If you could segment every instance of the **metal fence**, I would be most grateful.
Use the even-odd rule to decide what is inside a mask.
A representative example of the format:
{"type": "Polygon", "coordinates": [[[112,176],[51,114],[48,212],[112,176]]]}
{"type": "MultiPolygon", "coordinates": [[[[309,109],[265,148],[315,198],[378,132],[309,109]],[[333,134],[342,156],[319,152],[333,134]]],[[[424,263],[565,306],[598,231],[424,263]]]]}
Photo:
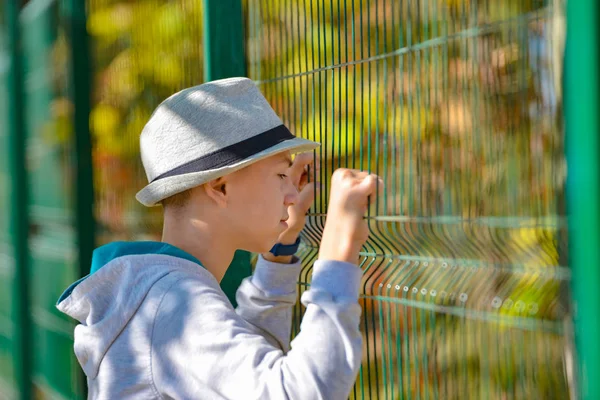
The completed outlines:
{"type": "MultiPolygon", "coordinates": [[[[386,184],[383,196],[369,210],[371,237],[362,254],[361,265],[365,272],[362,297],[365,345],[363,365],[352,397],[366,399],[429,398],[457,399],[462,398],[568,398],[569,301],[568,286],[570,272],[562,253],[566,231],[563,195],[566,174],[560,96],[559,60],[562,49],[553,34],[562,11],[551,4],[521,1],[460,2],[443,6],[435,2],[353,1],[291,2],[249,1],[249,73],[295,133],[323,143],[315,156],[322,161],[321,176],[313,178],[328,188],[328,177],[336,167],[359,168],[381,174],[386,184]]],[[[317,253],[327,209],[327,190],[322,190],[310,217],[300,288],[310,283],[310,270],[317,253]]],[[[296,329],[302,312],[298,306],[296,329]]]]}
{"type": "MultiPolygon", "coordinates": [[[[383,196],[370,207],[367,217],[372,234],[361,255],[364,359],[351,399],[530,399],[599,398],[600,389],[592,377],[600,371],[596,315],[600,307],[595,289],[600,282],[595,266],[598,259],[598,120],[591,106],[598,105],[597,20],[593,0],[570,2],[565,96],[561,86],[565,20],[562,1],[506,0],[316,0],[138,1],[89,0],[84,4],[74,0],[33,0],[18,8],[17,1],[6,1],[0,10],[0,114],[0,255],[0,398],[84,398],[85,384],[72,351],[72,322],[55,310],[54,303],[66,285],[87,272],[93,243],[159,238],[161,223],[160,210],[143,208],[133,198],[145,179],[139,160],[137,136],[156,104],[176,90],[220,77],[246,75],[253,79],[294,133],[323,143],[314,156],[321,161],[321,190],[317,192],[304,235],[299,291],[307,289],[327,212],[328,176],[337,167],[359,168],[381,174],[386,184],[383,196]],[[567,136],[564,128],[563,103],[567,111],[567,136]],[[565,195],[571,211],[567,220],[565,195]],[[573,349],[575,331],[579,352],[573,349]]],[[[240,252],[222,285],[231,298],[241,278],[250,274],[249,254],[240,252]]],[[[303,309],[297,304],[293,330],[298,331],[303,309]]]]}
{"type": "Polygon", "coordinates": [[[1,85],[3,118],[0,133],[3,139],[2,154],[2,230],[0,234],[2,265],[0,314],[2,330],[0,337],[1,377],[0,392],[9,398],[56,397],[74,398],[83,391],[79,368],[72,351],[73,324],[60,316],[52,305],[64,285],[81,275],[87,269],[94,236],[87,233],[92,229],[92,193],[88,126],[89,105],[86,58],[79,55],[85,47],[85,17],[83,7],[76,2],[31,2],[19,9],[17,1],[3,2],[2,49],[3,68],[1,85]]]}

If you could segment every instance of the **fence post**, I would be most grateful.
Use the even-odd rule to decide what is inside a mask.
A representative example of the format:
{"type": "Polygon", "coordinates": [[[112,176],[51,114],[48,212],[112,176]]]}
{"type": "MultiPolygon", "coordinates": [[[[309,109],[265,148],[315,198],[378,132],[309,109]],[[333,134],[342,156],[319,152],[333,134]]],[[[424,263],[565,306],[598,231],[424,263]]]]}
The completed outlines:
{"type": "Polygon", "coordinates": [[[72,88],[71,95],[74,106],[74,115],[75,149],[76,149],[74,170],[76,171],[75,188],[75,221],[77,234],[79,274],[81,278],[89,273],[95,241],[95,223],[93,211],[94,198],[93,181],[92,147],[89,120],[91,105],[91,68],[86,25],[85,2],[78,0],[69,0],[69,23],[71,42],[71,70],[72,88]]]}
{"type": "Polygon", "coordinates": [[[15,368],[15,373],[20,399],[32,399],[31,385],[32,381],[31,323],[30,306],[28,236],[29,232],[28,203],[28,190],[25,153],[24,96],[22,45],[19,16],[21,2],[16,0],[8,0],[5,4],[10,52],[9,93],[8,110],[10,173],[11,180],[10,213],[10,232],[14,253],[15,262],[14,289],[14,302],[13,311],[15,323],[15,331],[14,340],[16,353],[13,357],[15,368]]]}
{"type": "MultiPolygon", "coordinates": [[[[79,0],[70,0],[67,5],[67,10],[69,33],[71,40],[70,68],[71,90],[70,96],[75,107],[73,118],[75,154],[73,168],[75,175],[74,189],[75,223],[77,243],[77,265],[79,277],[83,277],[89,273],[95,241],[94,196],[92,146],[89,119],[91,108],[92,72],[90,58],[88,34],[86,26],[86,2],[79,0]]],[[[87,397],[86,375],[81,371],[79,375],[83,399],[87,397]]]]}
{"type": "MultiPolygon", "coordinates": [[[[241,0],[204,0],[204,64],[205,80],[208,81],[230,77],[246,75],[242,5],[241,0]]],[[[235,294],[242,280],[252,273],[250,262],[251,254],[245,251],[237,251],[234,258],[221,283],[222,288],[235,308],[236,304],[235,294]]]]}
{"type": "Polygon", "coordinates": [[[570,262],[572,266],[573,303],[577,357],[577,385],[580,400],[600,399],[600,347],[598,339],[600,335],[600,190],[600,128],[598,113],[600,87],[598,77],[600,67],[598,55],[599,11],[597,0],[567,1],[567,39],[565,63],[565,106],[568,177],[567,193],[569,214],[570,262]]]}
{"type": "Polygon", "coordinates": [[[242,5],[241,0],[204,0],[204,56],[205,80],[208,81],[230,77],[246,75],[244,44],[244,35],[242,5]]]}

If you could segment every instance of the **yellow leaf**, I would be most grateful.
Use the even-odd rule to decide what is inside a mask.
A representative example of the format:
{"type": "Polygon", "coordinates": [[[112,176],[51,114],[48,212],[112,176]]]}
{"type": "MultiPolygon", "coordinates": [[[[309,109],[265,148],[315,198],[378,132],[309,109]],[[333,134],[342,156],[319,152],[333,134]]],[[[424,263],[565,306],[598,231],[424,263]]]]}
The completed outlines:
{"type": "Polygon", "coordinates": [[[130,4],[120,3],[111,7],[103,9],[91,11],[88,19],[87,28],[91,36],[115,38],[128,32],[131,27],[133,14],[130,4]]]}
{"type": "Polygon", "coordinates": [[[394,135],[399,138],[410,139],[416,140],[425,138],[429,127],[434,120],[433,115],[425,108],[419,107],[415,103],[409,106],[405,105],[396,105],[392,110],[388,112],[387,126],[389,127],[389,133],[394,135]]]}
{"type": "Polygon", "coordinates": [[[91,130],[96,139],[104,137],[112,137],[115,133],[120,123],[120,115],[118,109],[106,104],[100,104],[93,108],[90,117],[91,130]]]}

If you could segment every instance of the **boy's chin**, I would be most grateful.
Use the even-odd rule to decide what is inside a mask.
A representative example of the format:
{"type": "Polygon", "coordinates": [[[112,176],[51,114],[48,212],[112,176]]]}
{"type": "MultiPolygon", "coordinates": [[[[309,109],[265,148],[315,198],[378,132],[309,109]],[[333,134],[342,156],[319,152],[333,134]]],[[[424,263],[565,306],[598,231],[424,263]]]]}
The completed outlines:
{"type": "Polygon", "coordinates": [[[287,227],[286,222],[285,224],[280,222],[275,228],[276,229],[271,228],[269,233],[267,234],[263,231],[263,235],[257,235],[255,230],[255,234],[251,236],[252,242],[247,244],[247,248],[241,249],[254,253],[268,253],[272,248],[275,244],[279,242],[279,239],[282,233],[286,231],[287,227]]]}
{"type": "Polygon", "coordinates": [[[252,246],[247,246],[249,247],[241,250],[249,251],[249,252],[261,254],[268,253],[277,242],[278,241],[278,237],[275,239],[269,240],[265,240],[265,242],[260,244],[256,244],[252,246]]]}

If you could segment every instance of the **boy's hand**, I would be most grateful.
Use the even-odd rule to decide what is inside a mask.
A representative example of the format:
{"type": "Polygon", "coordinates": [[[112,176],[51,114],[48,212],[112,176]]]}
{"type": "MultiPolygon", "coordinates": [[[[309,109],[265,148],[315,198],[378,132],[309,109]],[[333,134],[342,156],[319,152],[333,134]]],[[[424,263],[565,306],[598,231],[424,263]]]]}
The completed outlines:
{"type": "Polygon", "coordinates": [[[332,176],[331,194],[325,227],[321,243],[319,255],[320,259],[343,261],[357,264],[362,246],[368,238],[369,233],[367,221],[363,218],[368,206],[369,197],[377,194],[377,186],[383,188],[383,181],[378,176],[361,171],[345,169],[337,169],[332,176]]]}
{"type": "MultiPolygon", "coordinates": [[[[306,214],[313,203],[315,190],[319,183],[311,182],[308,185],[309,172],[309,168],[313,163],[313,153],[303,153],[296,156],[289,170],[288,175],[299,193],[297,202],[288,208],[289,218],[287,221],[288,227],[280,236],[278,242],[284,244],[293,244],[296,240],[304,228],[306,214]]],[[[315,176],[319,176],[318,165],[315,171],[315,176]]]]}
{"type": "MultiPolygon", "coordinates": [[[[288,227],[279,237],[278,242],[287,245],[294,244],[303,229],[305,225],[305,216],[313,203],[315,190],[320,184],[314,181],[308,182],[309,174],[309,168],[313,163],[313,153],[303,153],[296,156],[289,170],[288,175],[299,192],[298,199],[296,203],[288,208],[288,213],[289,217],[287,221],[288,227]]],[[[270,253],[264,253],[263,256],[266,260],[281,263],[290,263],[293,256],[274,256],[270,253]]],[[[311,176],[319,177],[319,168],[318,163],[314,172],[310,171],[311,176]]]]}

